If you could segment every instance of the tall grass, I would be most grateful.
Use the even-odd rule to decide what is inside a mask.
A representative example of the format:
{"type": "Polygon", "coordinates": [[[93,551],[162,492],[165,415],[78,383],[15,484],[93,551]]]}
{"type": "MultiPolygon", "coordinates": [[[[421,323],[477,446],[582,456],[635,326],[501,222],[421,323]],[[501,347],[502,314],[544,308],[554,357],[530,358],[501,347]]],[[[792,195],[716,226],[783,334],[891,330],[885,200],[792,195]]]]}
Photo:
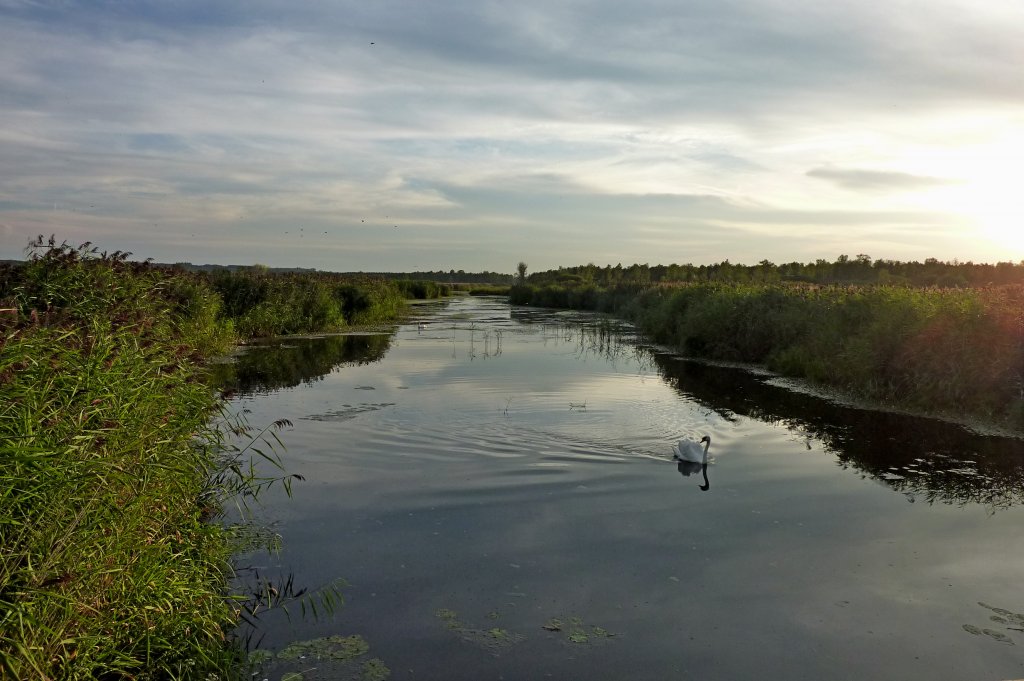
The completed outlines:
{"type": "Polygon", "coordinates": [[[241,335],[248,338],[266,336],[343,330],[353,325],[367,325],[391,321],[403,310],[405,295],[395,282],[322,273],[272,273],[256,269],[214,274],[210,276],[210,284],[223,302],[223,315],[230,320],[241,335]]]}
{"type": "MultiPolygon", "coordinates": [[[[30,245],[30,258],[24,265],[0,267],[0,308],[13,308],[0,322],[0,679],[226,678],[239,674],[238,647],[226,644],[226,634],[245,613],[246,604],[226,592],[233,552],[247,539],[233,527],[210,521],[229,497],[243,500],[285,476],[260,478],[247,458],[262,457],[279,464],[272,452],[236,443],[256,437],[273,447],[275,440],[219,415],[221,407],[203,359],[226,350],[241,336],[331,330],[392,320],[402,309],[404,297],[396,285],[329,275],[269,275],[261,271],[209,277],[129,262],[127,252],[102,253],[88,243],[76,248],[41,237],[30,245]]],[[[321,608],[337,601],[329,589],[320,595],[321,608]]]]}
{"type": "Polygon", "coordinates": [[[698,357],[764,364],[785,375],[804,378],[887,404],[929,412],[975,417],[1024,430],[1024,286],[965,289],[914,288],[881,286],[834,286],[713,283],[669,286],[632,285],[604,288],[592,285],[536,287],[514,286],[510,300],[514,303],[606,311],[630,318],[652,339],[698,357]]]}
{"type": "Polygon", "coordinates": [[[205,522],[200,503],[215,461],[200,443],[216,403],[212,391],[199,380],[197,360],[203,353],[222,349],[233,339],[229,327],[217,321],[217,299],[188,280],[176,280],[155,269],[126,263],[126,254],[99,254],[87,246],[77,249],[52,243],[15,274],[4,273],[3,304],[18,309],[17,317],[4,319],[0,344],[0,602],[0,668],[6,678],[78,678],[191,677],[201,670],[228,671],[234,659],[222,642],[235,613],[222,593],[231,550],[222,527],[205,522]]]}
{"type": "Polygon", "coordinates": [[[425,280],[412,280],[398,279],[392,281],[404,296],[411,299],[424,300],[436,299],[449,296],[453,287],[451,284],[425,280]]]}

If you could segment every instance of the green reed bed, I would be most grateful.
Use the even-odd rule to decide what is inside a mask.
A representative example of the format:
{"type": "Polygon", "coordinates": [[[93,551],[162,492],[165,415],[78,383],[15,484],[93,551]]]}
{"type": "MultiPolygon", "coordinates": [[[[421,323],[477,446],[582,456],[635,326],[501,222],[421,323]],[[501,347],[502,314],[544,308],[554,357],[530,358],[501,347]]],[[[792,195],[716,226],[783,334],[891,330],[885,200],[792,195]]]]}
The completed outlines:
{"type": "Polygon", "coordinates": [[[763,364],[784,375],[803,378],[897,407],[976,418],[1024,430],[1024,287],[1011,286],[965,289],[916,288],[888,286],[832,286],[722,283],[666,286],[627,286],[604,288],[593,286],[515,287],[511,298],[513,302],[606,311],[632,319],[652,340],[679,348],[691,356],[763,364]]]}
{"type": "Polygon", "coordinates": [[[432,300],[450,296],[452,291],[452,285],[428,280],[406,280],[398,279],[393,281],[394,284],[403,295],[407,298],[419,300],[432,300]]]}
{"type": "Polygon", "coordinates": [[[272,273],[259,268],[210,275],[210,285],[223,301],[224,315],[231,320],[243,338],[343,330],[352,326],[384,323],[395,319],[404,309],[406,295],[397,282],[327,273],[272,273]]]}
{"type": "Polygon", "coordinates": [[[0,321],[0,637],[0,675],[4,678],[193,678],[204,672],[229,673],[236,656],[223,640],[237,617],[224,589],[230,566],[231,543],[226,528],[206,521],[218,494],[208,486],[217,465],[214,447],[219,435],[208,425],[218,401],[201,379],[197,362],[203,352],[223,350],[233,337],[228,326],[216,321],[218,299],[195,282],[124,261],[124,254],[109,255],[51,244],[50,250],[17,271],[3,273],[2,306],[18,310],[0,321]]]}
{"type": "MultiPolygon", "coordinates": [[[[0,309],[0,320],[0,679],[226,678],[239,675],[241,653],[226,639],[247,604],[227,592],[233,556],[252,532],[215,521],[227,500],[245,500],[276,479],[259,477],[246,460],[261,456],[275,463],[273,434],[262,440],[271,450],[240,450],[228,442],[253,438],[243,423],[219,421],[221,405],[202,360],[231,348],[237,335],[322,331],[392,320],[403,309],[404,297],[396,287],[374,281],[326,275],[269,275],[261,271],[210,278],[127,261],[128,253],[100,253],[88,244],[75,248],[40,238],[30,245],[28,263],[0,268],[0,309]]],[[[333,602],[333,592],[324,593],[322,603],[333,602]]]]}

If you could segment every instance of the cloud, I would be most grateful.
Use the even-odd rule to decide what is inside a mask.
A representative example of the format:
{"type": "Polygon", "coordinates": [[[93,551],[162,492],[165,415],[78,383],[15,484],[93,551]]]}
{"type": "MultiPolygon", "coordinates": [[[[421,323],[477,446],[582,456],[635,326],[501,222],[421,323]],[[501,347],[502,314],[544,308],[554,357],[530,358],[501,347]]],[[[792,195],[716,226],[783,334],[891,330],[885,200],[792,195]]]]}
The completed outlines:
{"type": "MultiPolygon", "coordinates": [[[[456,269],[510,269],[508,254],[553,265],[604,258],[652,261],[686,250],[686,238],[703,245],[689,257],[788,260],[784,248],[831,258],[835,244],[826,229],[857,225],[866,240],[893,225],[950,225],[953,219],[903,199],[967,179],[976,170],[958,161],[971,146],[1013,149],[1001,143],[1023,136],[1024,102],[1016,66],[1024,61],[1024,4],[1000,1],[940,0],[923,11],[913,2],[881,6],[850,0],[799,6],[780,0],[720,0],[554,3],[479,0],[304,3],[183,0],[179,2],[87,3],[0,2],[0,219],[16,233],[0,242],[0,257],[18,257],[28,235],[47,230],[103,234],[136,242],[130,250],[159,259],[188,259],[188,245],[218,258],[271,262],[255,248],[271,248],[283,264],[348,267],[373,253],[373,268],[404,267],[424,253],[449,260],[456,269]],[[346,247],[313,251],[280,236],[303,225],[346,235],[346,247]],[[667,234],[671,248],[658,248],[659,234],[667,234]],[[390,222],[389,231],[362,227],[390,222]]],[[[916,256],[986,258],[980,252],[933,252],[939,241],[920,239],[916,256]]],[[[943,247],[978,248],[967,234],[943,247]]]]}
{"type": "Polygon", "coordinates": [[[884,171],[861,169],[850,169],[827,167],[819,167],[807,171],[806,176],[827,180],[845,189],[860,191],[903,191],[921,189],[954,183],[947,179],[891,171],[884,171]]]}

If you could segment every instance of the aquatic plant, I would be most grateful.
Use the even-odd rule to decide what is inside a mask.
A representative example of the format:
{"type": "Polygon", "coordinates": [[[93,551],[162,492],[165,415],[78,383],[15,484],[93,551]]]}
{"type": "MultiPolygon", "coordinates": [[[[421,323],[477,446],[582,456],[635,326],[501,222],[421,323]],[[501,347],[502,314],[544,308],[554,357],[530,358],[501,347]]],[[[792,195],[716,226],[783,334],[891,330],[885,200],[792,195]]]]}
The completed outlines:
{"type": "Polygon", "coordinates": [[[253,671],[252,676],[269,676],[297,681],[305,678],[305,674],[314,670],[320,674],[325,674],[330,678],[358,679],[362,681],[384,681],[390,677],[390,669],[379,658],[366,658],[371,647],[362,636],[356,635],[345,636],[334,635],[290,643],[276,654],[266,650],[257,650],[249,655],[248,662],[253,671]]]}
{"type": "MultiPolygon", "coordinates": [[[[525,636],[499,627],[493,627],[486,629],[469,627],[460,620],[458,614],[454,611],[446,608],[442,608],[435,611],[435,617],[445,624],[446,629],[457,635],[462,641],[478,646],[496,656],[502,652],[525,640],[525,636]]],[[[488,615],[488,619],[494,620],[500,617],[499,613],[491,611],[488,615]]]]}

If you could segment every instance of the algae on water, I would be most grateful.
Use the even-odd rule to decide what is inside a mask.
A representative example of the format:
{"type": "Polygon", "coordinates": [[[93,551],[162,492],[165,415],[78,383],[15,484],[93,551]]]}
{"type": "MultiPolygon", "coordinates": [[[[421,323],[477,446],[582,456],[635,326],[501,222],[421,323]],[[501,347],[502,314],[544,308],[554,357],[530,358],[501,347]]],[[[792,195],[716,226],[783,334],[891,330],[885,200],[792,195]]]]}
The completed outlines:
{"type": "Polygon", "coordinates": [[[376,658],[372,658],[364,663],[362,667],[361,681],[385,681],[390,675],[390,669],[380,660],[376,658]]]}
{"type": "Polygon", "coordinates": [[[549,618],[542,626],[543,629],[553,632],[564,632],[566,642],[576,644],[586,644],[616,636],[602,627],[586,624],[580,616],[570,616],[567,623],[560,618],[556,617],[549,618]]]}
{"type": "Polygon", "coordinates": [[[290,660],[308,658],[319,660],[329,659],[334,660],[349,660],[369,652],[369,646],[361,636],[355,635],[344,637],[335,635],[311,640],[292,643],[277,654],[278,660],[290,660]]]}
{"type": "MultiPolygon", "coordinates": [[[[444,623],[447,629],[458,635],[460,639],[484,649],[496,656],[505,650],[524,640],[526,636],[497,627],[493,627],[485,630],[466,626],[459,620],[456,612],[446,608],[442,608],[435,611],[435,616],[444,623]]],[[[501,616],[497,612],[493,611],[486,616],[492,620],[497,619],[501,616]]]]}
{"type": "Polygon", "coordinates": [[[276,654],[261,650],[253,651],[249,657],[253,667],[259,670],[258,677],[283,681],[384,681],[390,677],[390,669],[378,658],[366,658],[370,648],[368,643],[359,635],[342,636],[334,635],[303,641],[293,642],[276,654]]]}

